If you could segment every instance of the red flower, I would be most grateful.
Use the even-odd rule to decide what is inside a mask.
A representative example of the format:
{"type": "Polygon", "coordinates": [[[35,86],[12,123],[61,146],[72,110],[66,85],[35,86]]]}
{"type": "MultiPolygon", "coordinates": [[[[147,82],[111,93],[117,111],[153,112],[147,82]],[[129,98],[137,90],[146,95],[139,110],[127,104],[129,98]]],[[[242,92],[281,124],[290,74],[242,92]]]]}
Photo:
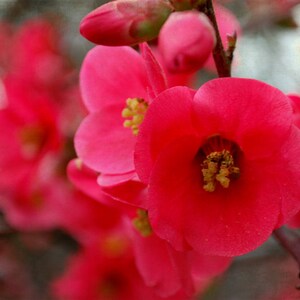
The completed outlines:
{"type": "Polygon", "coordinates": [[[299,176],[300,138],[299,131],[292,123],[292,110],[288,98],[275,88],[256,80],[233,78],[213,80],[203,85],[195,94],[183,87],[172,88],[160,94],[150,107],[139,132],[136,148],[136,170],[142,181],[149,184],[149,194],[146,205],[153,229],[160,237],[170,241],[175,248],[180,249],[191,247],[200,253],[230,256],[239,255],[255,249],[267,239],[275,228],[279,226],[299,210],[300,189],[298,180],[299,176]]]}

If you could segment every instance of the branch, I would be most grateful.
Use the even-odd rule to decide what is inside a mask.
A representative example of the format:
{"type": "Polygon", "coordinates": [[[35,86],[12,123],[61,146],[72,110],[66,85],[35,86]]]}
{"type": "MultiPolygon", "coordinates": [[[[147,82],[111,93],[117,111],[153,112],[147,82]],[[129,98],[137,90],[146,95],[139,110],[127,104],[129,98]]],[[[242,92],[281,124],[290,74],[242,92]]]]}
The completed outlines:
{"type": "Polygon", "coordinates": [[[283,227],[277,229],[272,233],[279,242],[286,250],[288,252],[293,256],[296,261],[298,265],[299,271],[299,279],[300,277],[300,234],[297,232],[293,230],[287,228],[283,226],[283,227]]]}
{"type": "Polygon", "coordinates": [[[216,45],[213,51],[213,56],[219,77],[230,77],[231,75],[231,63],[233,55],[233,51],[235,46],[234,42],[234,47],[231,48],[233,49],[228,49],[228,54],[224,49],[224,47],[221,38],[217,23],[213,6],[212,0],[207,0],[207,1],[199,6],[198,9],[200,11],[207,15],[207,16],[211,22],[214,28],[216,36],[216,45]]]}

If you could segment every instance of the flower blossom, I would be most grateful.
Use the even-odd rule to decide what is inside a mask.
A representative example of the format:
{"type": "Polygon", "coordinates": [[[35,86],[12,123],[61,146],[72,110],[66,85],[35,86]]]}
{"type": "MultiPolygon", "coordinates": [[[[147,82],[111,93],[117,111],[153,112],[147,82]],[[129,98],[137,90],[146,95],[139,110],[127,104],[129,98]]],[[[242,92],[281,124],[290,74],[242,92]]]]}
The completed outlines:
{"type": "Polygon", "coordinates": [[[196,93],[184,87],[176,87],[162,92],[151,105],[140,129],[135,150],[135,166],[140,179],[150,186],[145,207],[148,211],[150,221],[154,231],[160,237],[167,240],[177,249],[194,249],[200,253],[229,256],[241,255],[254,249],[263,243],[277,226],[281,225],[299,211],[300,190],[299,185],[299,130],[292,123],[292,109],[288,98],[275,88],[256,80],[236,78],[214,79],[204,84],[196,93]]]}
{"type": "Polygon", "coordinates": [[[97,46],[90,51],[86,57],[81,68],[80,81],[83,100],[90,114],[82,122],[75,136],[75,146],[78,157],[82,159],[85,165],[101,174],[99,180],[100,185],[114,184],[134,178],[135,174],[133,158],[134,148],[139,127],[152,100],[156,96],[168,86],[165,77],[148,46],[144,50],[144,59],[134,50],[128,47],[113,47],[97,46]]]}

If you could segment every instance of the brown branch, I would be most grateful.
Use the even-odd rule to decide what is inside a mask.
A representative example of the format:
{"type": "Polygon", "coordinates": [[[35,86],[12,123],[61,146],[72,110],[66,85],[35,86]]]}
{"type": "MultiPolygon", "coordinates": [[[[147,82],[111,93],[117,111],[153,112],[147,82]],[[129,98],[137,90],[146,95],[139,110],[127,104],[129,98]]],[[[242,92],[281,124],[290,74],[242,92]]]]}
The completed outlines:
{"type": "Polygon", "coordinates": [[[215,31],[216,37],[216,45],[213,51],[213,56],[219,77],[230,77],[231,75],[231,63],[233,55],[233,51],[235,46],[228,50],[230,53],[224,50],[224,47],[221,38],[217,23],[213,6],[212,0],[206,0],[203,4],[199,5],[198,10],[206,14],[213,26],[215,31]]]}
{"type": "Polygon", "coordinates": [[[283,227],[276,229],[273,233],[273,234],[278,241],[286,251],[290,253],[291,255],[296,261],[298,265],[299,271],[299,279],[300,277],[300,234],[297,232],[293,230],[287,228],[283,226],[283,227]]]}

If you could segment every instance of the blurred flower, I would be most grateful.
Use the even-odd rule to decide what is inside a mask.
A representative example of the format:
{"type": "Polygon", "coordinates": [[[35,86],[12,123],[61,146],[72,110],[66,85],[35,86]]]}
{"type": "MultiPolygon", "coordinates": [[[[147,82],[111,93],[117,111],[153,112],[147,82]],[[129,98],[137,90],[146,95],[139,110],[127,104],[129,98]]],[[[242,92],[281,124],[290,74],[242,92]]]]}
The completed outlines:
{"type": "MultiPolygon", "coordinates": [[[[113,195],[113,199],[104,194],[107,190],[102,188],[96,184],[97,174],[78,162],[73,161],[69,164],[68,171],[71,180],[81,190],[88,193],[93,199],[86,199],[85,203],[78,203],[78,212],[82,211],[78,216],[72,222],[72,228],[79,232],[83,231],[80,224],[95,223],[95,228],[98,227],[98,234],[95,235],[94,241],[107,232],[109,226],[98,226],[106,220],[118,220],[114,217],[117,213],[121,213],[123,221],[118,228],[125,230],[123,236],[128,236],[133,249],[137,268],[141,275],[146,285],[154,289],[154,293],[162,297],[171,297],[176,295],[176,299],[186,299],[196,291],[201,293],[215,276],[223,272],[231,262],[230,258],[217,257],[213,256],[202,256],[192,251],[180,252],[176,251],[168,242],[159,238],[152,230],[146,211],[136,206],[136,202],[130,200],[126,202],[123,194],[120,198],[120,193],[113,190],[120,189],[120,186],[113,186],[109,193],[113,195]],[[81,210],[82,204],[86,207],[90,206],[95,211],[81,210]],[[102,205],[109,205],[115,208],[115,213],[110,216],[109,211],[113,209],[102,205]],[[93,217],[98,210],[100,215],[102,210],[102,217],[98,219],[93,217]],[[156,261],[155,265],[152,261],[156,261]],[[85,216],[85,211],[88,212],[85,216]]],[[[130,191],[129,197],[137,197],[134,193],[139,191],[132,189],[131,182],[125,182],[122,187],[130,191]]],[[[68,218],[72,220],[74,214],[70,214],[68,218]]],[[[115,228],[118,223],[114,223],[115,228]]]]}

